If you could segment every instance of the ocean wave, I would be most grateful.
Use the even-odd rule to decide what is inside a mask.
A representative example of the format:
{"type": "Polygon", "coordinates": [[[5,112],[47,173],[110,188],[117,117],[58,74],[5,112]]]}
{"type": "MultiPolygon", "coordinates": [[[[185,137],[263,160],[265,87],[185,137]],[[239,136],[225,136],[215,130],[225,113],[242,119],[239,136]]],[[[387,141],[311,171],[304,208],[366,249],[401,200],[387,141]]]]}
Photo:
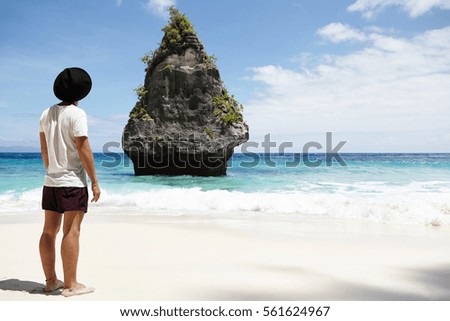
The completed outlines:
{"type": "Polygon", "coordinates": [[[42,188],[38,188],[36,189],[21,191],[9,190],[2,194],[0,194],[0,212],[17,212],[33,210],[40,209],[41,207],[42,188]]]}
{"type": "Polygon", "coordinates": [[[193,212],[197,213],[224,212],[258,212],[272,214],[298,214],[308,216],[316,216],[355,219],[365,219],[378,222],[408,223],[432,225],[450,225],[450,202],[446,194],[440,193],[423,193],[390,196],[386,195],[368,196],[362,196],[322,193],[288,192],[275,193],[265,192],[256,192],[248,193],[235,191],[219,190],[204,191],[199,188],[176,188],[172,189],[154,190],[129,194],[106,193],[103,202],[107,206],[134,208],[142,210],[166,210],[176,213],[193,212]]]}
{"type": "MultiPolygon", "coordinates": [[[[450,200],[447,193],[437,192],[429,192],[387,193],[368,195],[346,193],[300,192],[247,192],[220,190],[212,190],[206,191],[196,187],[194,188],[179,188],[151,189],[144,191],[125,191],[117,192],[106,188],[102,190],[102,197],[100,202],[94,206],[106,209],[111,208],[123,208],[123,213],[144,213],[148,215],[163,211],[173,215],[192,214],[203,214],[207,215],[248,212],[272,215],[283,214],[301,215],[311,217],[326,217],[352,219],[360,219],[386,223],[398,223],[432,225],[450,225],[450,200]]],[[[0,212],[18,212],[40,209],[41,188],[23,192],[9,192],[0,196],[0,212]]]]}

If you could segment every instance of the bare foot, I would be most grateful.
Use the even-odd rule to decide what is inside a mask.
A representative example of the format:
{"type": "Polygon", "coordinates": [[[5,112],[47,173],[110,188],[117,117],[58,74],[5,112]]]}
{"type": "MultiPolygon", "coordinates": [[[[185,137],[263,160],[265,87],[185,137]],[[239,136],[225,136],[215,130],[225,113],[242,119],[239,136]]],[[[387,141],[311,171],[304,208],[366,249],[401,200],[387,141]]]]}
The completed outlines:
{"type": "Polygon", "coordinates": [[[69,297],[73,296],[86,294],[93,293],[95,290],[96,289],[92,287],[88,287],[82,284],[78,283],[74,288],[68,288],[64,289],[61,293],[64,297],[69,297]]]}
{"type": "Polygon", "coordinates": [[[59,280],[55,280],[57,281],[55,283],[51,283],[47,282],[47,284],[43,291],[43,292],[48,293],[50,293],[58,290],[63,288],[65,283],[59,280]]]}

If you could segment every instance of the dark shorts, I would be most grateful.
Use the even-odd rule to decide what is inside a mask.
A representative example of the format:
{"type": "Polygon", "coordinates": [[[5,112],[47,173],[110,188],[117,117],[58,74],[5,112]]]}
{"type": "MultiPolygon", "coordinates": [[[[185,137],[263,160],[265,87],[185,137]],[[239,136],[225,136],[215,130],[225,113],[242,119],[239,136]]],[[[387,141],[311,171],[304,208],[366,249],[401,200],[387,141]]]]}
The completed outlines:
{"type": "Polygon", "coordinates": [[[48,210],[60,213],[63,213],[67,211],[82,211],[87,212],[88,204],[88,191],[87,187],[51,187],[43,186],[42,205],[42,210],[48,210]]]}

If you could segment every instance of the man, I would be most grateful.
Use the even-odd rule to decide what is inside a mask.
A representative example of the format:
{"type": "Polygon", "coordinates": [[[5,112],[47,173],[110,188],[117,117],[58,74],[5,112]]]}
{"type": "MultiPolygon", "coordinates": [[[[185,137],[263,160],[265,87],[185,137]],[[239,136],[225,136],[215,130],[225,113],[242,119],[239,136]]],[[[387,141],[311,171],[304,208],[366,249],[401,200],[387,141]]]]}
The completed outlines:
{"type": "Polygon", "coordinates": [[[40,140],[42,157],[46,169],[46,173],[43,190],[42,207],[45,212],[45,221],[42,235],[39,244],[41,260],[46,279],[46,286],[43,292],[52,292],[63,288],[61,294],[66,297],[83,294],[92,293],[95,289],[77,282],[77,267],[78,263],[80,227],[88,205],[88,196],[86,171],[91,181],[93,196],[92,202],[97,202],[101,194],[96,175],[93,156],[88,139],[88,133],[86,113],[78,107],[78,101],[87,96],[93,84],[87,72],[80,68],[67,68],[60,73],[55,80],[53,89],[55,96],[62,102],[45,110],[40,119],[40,140]],[[61,245],[61,253],[64,275],[64,282],[57,279],[55,268],[55,241],[62,220],[64,213],[63,232],[63,237],[61,245]]]}

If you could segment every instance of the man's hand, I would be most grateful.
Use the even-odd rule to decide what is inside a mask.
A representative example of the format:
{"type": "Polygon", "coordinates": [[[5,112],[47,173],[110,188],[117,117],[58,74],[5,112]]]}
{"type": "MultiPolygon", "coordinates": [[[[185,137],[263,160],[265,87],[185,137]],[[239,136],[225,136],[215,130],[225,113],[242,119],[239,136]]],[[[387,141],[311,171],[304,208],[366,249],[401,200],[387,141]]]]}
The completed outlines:
{"type": "Polygon", "coordinates": [[[92,183],[92,188],[93,196],[94,196],[91,201],[92,202],[97,202],[99,200],[101,192],[97,181],[93,182],[92,183]]]}

